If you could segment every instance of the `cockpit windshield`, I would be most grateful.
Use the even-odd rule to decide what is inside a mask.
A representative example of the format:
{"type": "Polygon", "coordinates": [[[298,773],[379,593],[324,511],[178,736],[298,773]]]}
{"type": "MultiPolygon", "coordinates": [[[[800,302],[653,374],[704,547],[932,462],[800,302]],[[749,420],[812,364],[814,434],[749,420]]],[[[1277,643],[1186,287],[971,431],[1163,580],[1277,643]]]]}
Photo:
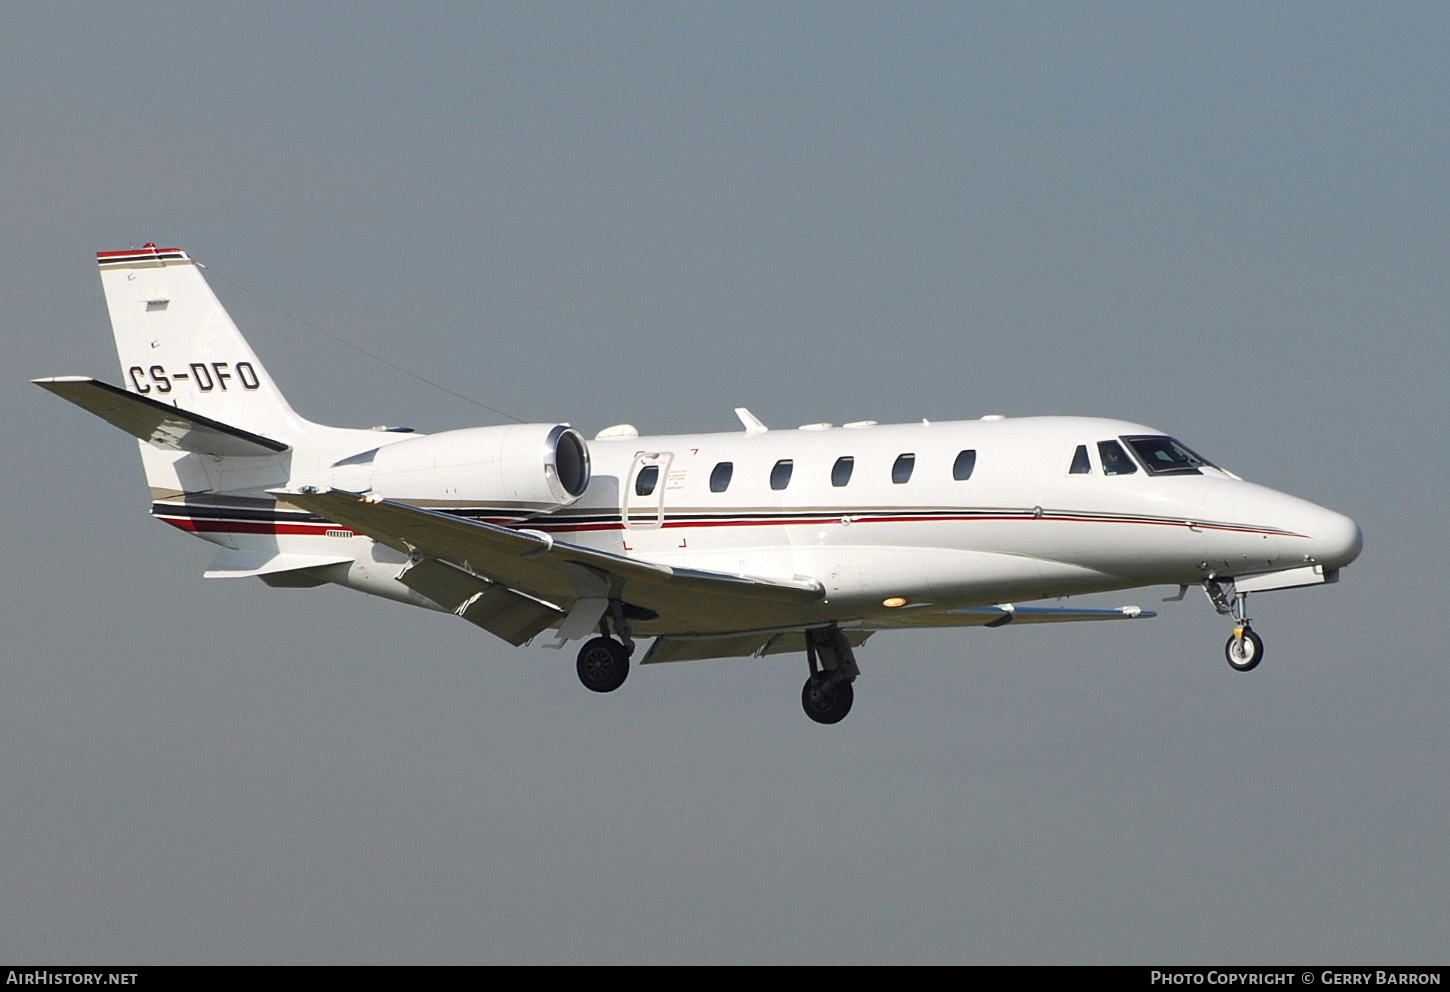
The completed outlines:
{"type": "Polygon", "coordinates": [[[1155,475],[1201,475],[1200,467],[1218,468],[1213,463],[1193,452],[1174,438],[1165,436],[1125,436],[1121,439],[1128,444],[1148,472],[1155,475]]]}

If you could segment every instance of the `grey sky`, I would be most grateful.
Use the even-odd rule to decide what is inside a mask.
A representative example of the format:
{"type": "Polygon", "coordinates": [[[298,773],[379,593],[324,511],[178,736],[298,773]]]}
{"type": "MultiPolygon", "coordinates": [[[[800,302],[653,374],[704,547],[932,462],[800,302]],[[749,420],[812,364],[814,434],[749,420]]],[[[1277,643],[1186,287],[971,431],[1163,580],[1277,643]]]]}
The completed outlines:
{"type": "Polygon", "coordinates": [[[0,11],[0,229],[9,234],[0,408],[15,440],[1,483],[9,547],[0,587],[0,958],[14,963],[651,962],[1444,963],[1450,944],[1450,776],[1443,601],[1450,143],[1450,12],[1438,4],[219,4],[53,4],[0,11]],[[200,581],[208,548],[150,520],[134,446],[121,434],[24,382],[42,374],[118,375],[91,253],[152,241],[189,248],[298,409],[319,421],[444,429],[498,418],[340,347],[282,310],[519,418],[658,431],[736,429],[730,407],[746,404],[770,424],[1067,413],[1119,416],[1161,427],[1243,475],[1355,516],[1368,548],[1338,586],[1255,599],[1267,660],[1248,677],[1223,663],[1224,625],[1199,594],[1165,605],[1157,588],[1093,600],[1161,610],[1138,624],[879,635],[864,649],[855,712],[838,728],[811,725],[799,711],[800,660],[705,662],[641,671],[609,698],[579,688],[569,652],[508,648],[465,623],[344,592],[200,581]]]}

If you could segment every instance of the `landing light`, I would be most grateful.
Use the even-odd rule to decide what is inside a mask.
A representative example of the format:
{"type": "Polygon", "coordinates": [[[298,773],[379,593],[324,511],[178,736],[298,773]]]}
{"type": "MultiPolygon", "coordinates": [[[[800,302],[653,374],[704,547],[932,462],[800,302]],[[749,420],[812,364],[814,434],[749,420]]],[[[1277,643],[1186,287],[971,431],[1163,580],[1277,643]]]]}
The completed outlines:
{"type": "Polygon", "coordinates": [[[909,602],[905,597],[891,597],[883,600],[882,605],[887,608],[898,608],[904,606],[909,602]]]}

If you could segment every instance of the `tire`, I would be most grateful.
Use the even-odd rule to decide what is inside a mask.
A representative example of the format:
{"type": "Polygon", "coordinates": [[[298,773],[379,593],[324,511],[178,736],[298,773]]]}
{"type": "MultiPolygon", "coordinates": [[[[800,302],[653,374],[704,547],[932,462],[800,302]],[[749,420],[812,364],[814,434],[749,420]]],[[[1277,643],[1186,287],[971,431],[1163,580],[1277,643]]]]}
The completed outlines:
{"type": "Polygon", "coordinates": [[[853,704],[854,692],[850,682],[839,682],[818,696],[813,696],[813,688],[816,682],[816,678],[808,678],[802,690],[802,705],[807,717],[820,724],[834,724],[840,722],[849,712],[853,704]]]}
{"type": "Polygon", "coordinates": [[[1240,672],[1248,672],[1257,667],[1262,660],[1264,649],[1262,640],[1252,629],[1244,628],[1241,636],[1230,637],[1225,646],[1225,656],[1231,667],[1240,672]]]}
{"type": "Polygon", "coordinates": [[[579,651],[575,669],[582,684],[593,692],[608,693],[618,689],[626,680],[629,670],[628,654],[623,645],[611,638],[601,636],[589,640],[579,651]]]}

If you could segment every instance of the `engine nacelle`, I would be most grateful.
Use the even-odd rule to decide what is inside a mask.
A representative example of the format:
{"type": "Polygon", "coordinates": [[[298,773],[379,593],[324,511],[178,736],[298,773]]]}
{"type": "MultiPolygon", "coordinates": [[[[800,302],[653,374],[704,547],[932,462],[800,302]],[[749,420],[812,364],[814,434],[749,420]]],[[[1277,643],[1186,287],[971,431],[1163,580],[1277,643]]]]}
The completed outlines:
{"type": "Polygon", "coordinates": [[[529,424],[524,425],[468,428],[421,436],[386,445],[373,452],[339,463],[334,485],[355,491],[365,488],[382,496],[422,505],[496,509],[506,516],[525,516],[549,512],[574,503],[585,491],[591,477],[587,444],[579,431],[565,425],[529,424]]]}

